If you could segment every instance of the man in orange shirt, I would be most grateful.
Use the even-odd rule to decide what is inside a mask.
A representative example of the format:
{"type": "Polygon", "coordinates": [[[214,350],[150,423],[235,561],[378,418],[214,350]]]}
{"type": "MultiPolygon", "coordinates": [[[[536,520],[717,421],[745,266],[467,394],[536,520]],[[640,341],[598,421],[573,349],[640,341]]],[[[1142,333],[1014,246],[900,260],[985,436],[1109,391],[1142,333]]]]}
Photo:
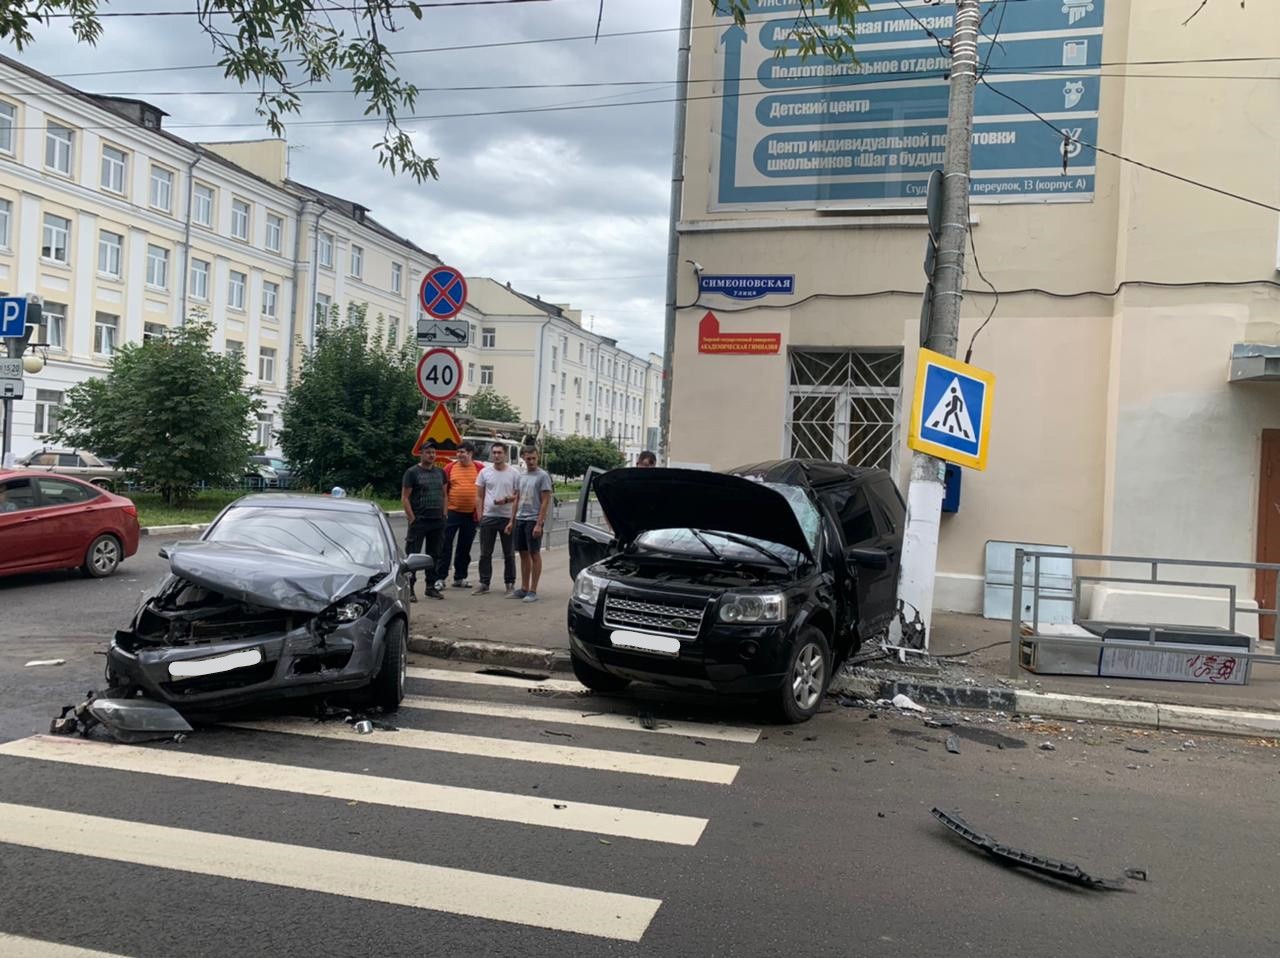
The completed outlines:
{"type": "Polygon", "coordinates": [[[456,454],[456,458],[444,469],[447,483],[447,514],[443,538],[443,547],[437,560],[436,577],[440,588],[448,576],[451,557],[453,561],[453,588],[471,588],[467,577],[471,560],[471,550],[477,527],[477,493],[476,480],[479,469],[473,458],[474,446],[469,442],[462,442],[456,454]],[[455,536],[457,541],[455,554],[454,544],[455,536]]]}

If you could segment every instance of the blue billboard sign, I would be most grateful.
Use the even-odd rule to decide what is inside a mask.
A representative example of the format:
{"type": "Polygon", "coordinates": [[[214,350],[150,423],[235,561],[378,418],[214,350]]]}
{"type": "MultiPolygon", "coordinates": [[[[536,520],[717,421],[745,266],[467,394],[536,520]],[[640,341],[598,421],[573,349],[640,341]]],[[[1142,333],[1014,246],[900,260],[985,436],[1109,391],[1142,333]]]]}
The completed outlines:
{"type": "MultiPolygon", "coordinates": [[[[717,78],[721,97],[713,139],[713,211],[771,208],[903,207],[923,204],[930,172],[943,164],[948,107],[950,57],[940,44],[953,34],[954,7],[915,0],[873,4],[858,15],[855,26],[856,62],[837,61],[818,54],[803,59],[795,51],[797,0],[751,0],[746,27],[735,26],[726,11],[717,15],[724,28],[718,40],[717,78]]],[[[975,202],[1090,201],[1094,195],[1095,151],[1084,144],[1096,142],[1101,81],[1100,71],[1105,0],[994,4],[978,48],[985,80],[976,93],[971,194],[975,202]]],[[[829,18],[813,17],[816,26],[830,25],[829,18]]]]}

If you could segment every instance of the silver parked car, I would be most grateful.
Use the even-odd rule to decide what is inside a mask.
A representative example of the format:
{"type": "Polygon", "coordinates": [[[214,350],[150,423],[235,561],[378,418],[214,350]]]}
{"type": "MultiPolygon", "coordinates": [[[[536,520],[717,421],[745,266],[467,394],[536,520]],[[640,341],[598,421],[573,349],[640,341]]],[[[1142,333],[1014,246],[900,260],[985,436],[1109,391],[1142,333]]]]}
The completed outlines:
{"type": "Polygon", "coordinates": [[[86,450],[44,448],[17,460],[19,467],[75,477],[107,490],[113,490],[126,479],[126,473],[86,450]]]}

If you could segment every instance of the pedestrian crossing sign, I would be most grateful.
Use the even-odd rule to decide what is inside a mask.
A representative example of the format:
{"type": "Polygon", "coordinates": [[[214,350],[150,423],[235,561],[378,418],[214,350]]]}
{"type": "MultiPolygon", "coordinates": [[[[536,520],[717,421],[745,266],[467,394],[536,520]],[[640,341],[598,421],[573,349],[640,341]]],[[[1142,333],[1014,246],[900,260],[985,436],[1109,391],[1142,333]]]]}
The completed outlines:
{"type": "Polygon", "coordinates": [[[993,374],[934,351],[921,348],[917,368],[914,398],[908,432],[908,445],[914,450],[978,470],[986,469],[994,378],[993,374]]]}

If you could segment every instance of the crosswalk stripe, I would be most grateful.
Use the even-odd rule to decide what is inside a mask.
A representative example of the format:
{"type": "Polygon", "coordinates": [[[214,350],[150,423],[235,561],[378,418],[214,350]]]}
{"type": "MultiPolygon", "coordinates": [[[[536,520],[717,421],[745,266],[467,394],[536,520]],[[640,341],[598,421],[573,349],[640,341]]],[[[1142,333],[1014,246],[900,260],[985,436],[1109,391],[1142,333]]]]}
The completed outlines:
{"type": "Polygon", "coordinates": [[[124,956],[47,941],[8,934],[0,931],[0,954],[12,958],[124,958],[124,956]]]}
{"type": "Polygon", "coordinates": [[[730,785],[738,772],[738,765],[627,752],[402,728],[394,732],[359,735],[346,725],[318,723],[306,720],[263,720],[225,723],[230,727],[339,740],[356,743],[385,745],[484,757],[730,785]]]}
{"type": "Polygon", "coordinates": [[[543,680],[523,679],[512,676],[489,675],[476,672],[414,667],[409,667],[406,674],[410,678],[451,683],[460,683],[513,688],[538,688],[556,691],[585,692],[585,687],[575,680],[547,679],[543,680]]]}
{"type": "Polygon", "coordinates": [[[639,941],[660,906],[661,900],[378,857],[12,804],[0,802],[0,842],[56,852],[342,896],[351,898],[620,940],[639,941]]]}
{"type": "Polygon", "coordinates": [[[707,824],[707,819],[550,798],[536,797],[254,761],[49,736],[37,736],[0,745],[2,755],[324,797],[620,837],[695,846],[707,824]]]}
{"type": "Polygon", "coordinates": [[[760,729],[658,719],[658,727],[645,730],[636,716],[610,713],[584,714],[576,710],[424,696],[408,696],[401,702],[401,707],[551,723],[643,732],[752,744],[757,742],[761,733],[760,729]]]}

